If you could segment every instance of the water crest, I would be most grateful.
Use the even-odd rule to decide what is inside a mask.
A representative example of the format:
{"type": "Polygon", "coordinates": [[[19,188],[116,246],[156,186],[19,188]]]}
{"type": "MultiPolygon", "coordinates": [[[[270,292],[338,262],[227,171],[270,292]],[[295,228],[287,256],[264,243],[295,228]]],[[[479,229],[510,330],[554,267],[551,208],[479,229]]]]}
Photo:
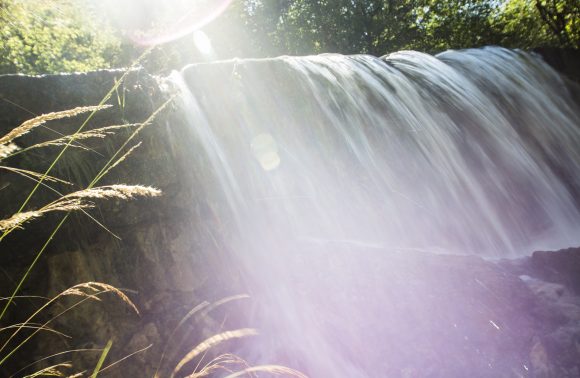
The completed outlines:
{"type": "Polygon", "coordinates": [[[327,55],[308,57],[287,57],[256,61],[237,61],[189,66],[171,78],[180,88],[191,132],[208,160],[211,190],[220,192],[214,200],[229,204],[221,215],[238,223],[235,231],[245,243],[274,244],[271,248],[304,243],[350,243],[377,246],[389,249],[415,249],[498,257],[526,254],[536,249],[554,249],[578,244],[580,219],[577,197],[580,186],[580,114],[561,78],[537,56],[496,48],[446,52],[435,57],[417,52],[398,52],[384,57],[327,55]]]}

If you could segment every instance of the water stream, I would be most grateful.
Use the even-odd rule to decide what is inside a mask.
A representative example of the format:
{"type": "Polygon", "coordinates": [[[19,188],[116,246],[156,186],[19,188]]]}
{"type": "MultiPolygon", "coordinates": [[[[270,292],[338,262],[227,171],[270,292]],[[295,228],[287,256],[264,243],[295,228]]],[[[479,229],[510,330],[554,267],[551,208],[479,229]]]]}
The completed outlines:
{"type": "MultiPolygon", "coordinates": [[[[433,56],[407,50],[382,57],[329,55],[306,57],[283,57],[267,60],[246,60],[192,65],[169,77],[178,90],[191,136],[192,155],[199,161],[190,169],[200,172],[192,185],[205,194],[221,224],[220,235],[247,275],[261,288],[266,313],[260,319],[272,319],[270,332],[285,336],[277,342],[291,348],[317,352],[314,376],[372,376],[344,358],[345,348],[321,330],[334,321],[337,329],[353,333],[340,324],[377,324],[378,313],[353,315],[351,305],[320,307],[328,298],[312,291],[326,281],[326,291],[341,295],[358,285],[364,288],[369,266],[358,262],[392,251],[427,251],[435,253],[476,255],[490,258],[522,256],[539,249],[554,249],[580,245],[580,112],[562,78],[536,55],[496,48],[449,52],[433,56]]],[[[381,292],[375,275],[372,292],[381,292]]]]}
{"type": "Polygon", "coordinates": [[[351,242],[397,249],[415,249],[505,257],[526,254],[538,249],[555,249],[579,244],[580,213],[576,196],[580,187],[580,115],[559,75],[536,56],[497,48],[479,50],[449,51],[435,57],[417,52],[399,52],[384,57],[327,55],[308,57],[284,57],[263,61],[237,61],[189,66],[172,78],[179,87],[190,127],[206,153],[218,183],[213,189],[220,191],[239,230],[251,241],[265,237],[291,242],[351,242]]]}

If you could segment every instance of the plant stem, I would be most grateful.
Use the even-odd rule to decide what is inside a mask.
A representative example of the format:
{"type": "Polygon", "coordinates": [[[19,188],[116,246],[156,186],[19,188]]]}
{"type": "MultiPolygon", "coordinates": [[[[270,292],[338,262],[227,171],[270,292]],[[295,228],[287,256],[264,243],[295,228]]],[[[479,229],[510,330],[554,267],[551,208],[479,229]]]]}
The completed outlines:
{"type": "Polygon", "coordinates": [[[99,372],[99,371],[103,364],[105,360],[108,353],[112,346],[112,340],[109,340],[102,353],[91,377],[92,378],[96,378],[99,372]]]}

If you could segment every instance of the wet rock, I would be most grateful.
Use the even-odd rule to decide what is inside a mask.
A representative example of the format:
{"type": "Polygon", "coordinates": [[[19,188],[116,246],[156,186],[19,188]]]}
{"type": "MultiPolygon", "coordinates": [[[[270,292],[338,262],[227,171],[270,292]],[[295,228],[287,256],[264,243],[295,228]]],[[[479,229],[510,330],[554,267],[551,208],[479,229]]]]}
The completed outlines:
{"type": "MultiPolygon", "coordinates": [[[[157,327],[154,323],[147,323],[143,328],[139,330],[137,334],[132,337],[126,347],[126,349],[130,350],[139,351],[158,343],[161,338],[159,331],[157,327]]],[[[140,353],[135,357],[144,365],[154,365],[147,362],[153,362],[151,356],[148,356],[148,353],[140,353]]]]}
{"type": "Polygon", "coordinates": [[[564,284],[577,294],[580,294],[580,263],[580,248],[569,248],[569,249],[558,251],[558,253],[539,251],[533,253],[531,260],[531,264],[537,276],[540,277],[546,281],[564,284]]]}
{"type": "Polygon", "coordinates": [[[580,50],[576,49],[541,48],[537,48],[532,50],[540,55],[541,55],[544,60],[554,68],[568,77],[575,82],[580,83],[580,69],[577,63],[580,59],[580,50]]]}
{"type": "Polygon", "coordinates": [[[580,257],[580,248],[571,248],[555,252],[534,252],[531,257],[500,263],[508,265],[508,269],[518,273],[523,281],[533,294],[536,300],[536,304],[531,313],[537,320],[537,332],[535,336],[530,357],[538,367],[538,376],[555,377],[578,377],[580,369],[579,362],[580,355],[576,345],[580,337],[580,298],[576,281],[579,274],[577,262],[580,257]]]}

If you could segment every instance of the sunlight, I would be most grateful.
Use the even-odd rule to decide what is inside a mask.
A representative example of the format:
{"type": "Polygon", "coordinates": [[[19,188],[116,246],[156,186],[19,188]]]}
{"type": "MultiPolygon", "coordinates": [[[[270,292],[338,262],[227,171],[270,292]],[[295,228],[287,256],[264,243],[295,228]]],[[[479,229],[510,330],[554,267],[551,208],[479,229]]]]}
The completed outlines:
{"type": "Polygon", "coordinates": [[[278,152],[278,148],[275,140],[272,135],[266,133],[261,134],[253,138],[251,145],[252,151],[256,159],[260,164],[265,171],[270,171],[275,169],[279,166],[281,161],[278,152]]]}
{"type": "Polygon", "coordinates": [[[201,31],[202,30],[198,30],[193,33],[193,38],[194,44],[200,53],[206,56],[210,56],[213,52],[211,41],[205,32],[201,31]]]}
{"type": "MultiPolygon", "coordinates": [[[[114,23],[125,32],[126,36],[134,42],[141,45],[153,45],[162,44],[176,40],[192,33],[211,22],[226,10],[232,0],[170,0],[166,1],[152,0],[130,0],[119,2],[112,0],[105,0],[101,5],[106,17],[114,23]]],[[[207,47],[207,42],[201,42],[202,46],[207,47]]],[[[204,53],[201,47],[200,52],[204,53]]]]}

